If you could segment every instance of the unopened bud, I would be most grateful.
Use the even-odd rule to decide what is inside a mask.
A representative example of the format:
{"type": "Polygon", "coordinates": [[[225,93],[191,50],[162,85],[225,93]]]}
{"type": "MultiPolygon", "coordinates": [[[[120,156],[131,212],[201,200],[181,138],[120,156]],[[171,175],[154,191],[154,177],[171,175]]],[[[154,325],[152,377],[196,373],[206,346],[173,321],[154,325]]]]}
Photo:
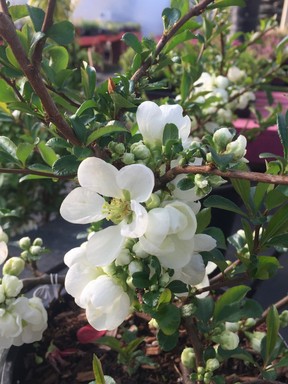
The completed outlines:
{"type": "Polygon", "coordinates": [[[219,128],[221,129],[217,129],[213,135],[213,141],[215,144],[218,150],[223,151],[226,149],[227,145],[227,144],[231,142],[234,136],[234,134],[227,128],[219,128]]]}
{"type": "Polygon", "coordinates": [[[182,351],[181,356],[181,361],[184,366],[185,367],[189,369],[194,369],[195,367],[196,356],[195,355],[194,349],[190,347],[187,347],[182,351]]]}
{"type": "Polygon", "coordinates": [[[41,253],[42,249],[41,246],[36,245],[32,245],[30,248],[30,252],[33,256],[37,256],[41,253]]]}
{"type": "Polygon", "coordinates": [[[219,342],[223,350],[231,350],[236,349],[239,343],[239,338],[237,334],[233,332],[227,331],[223,331],[225,332],[222,332],[219,338],[219,342]]]}
{"type": "Polygon", "coordinates": [[[160,198],[157,194],[153,193],[152,193],[149,198],[146,202],[145,205],[146,203],[146,207],[148,210],[152,210],[151,209],[159,207],[160,203],[161,203],[160,198]]]}
{"type": "Polygon", "coordinates": [[[245,156],[246,152],[247,140],[243,135],[239,135],[237,139],[227,145],[225,153],[228,154],[232,154],[233,156],[233,160],[236,161],[240,160],[241,159],[245,156]]]}
{"type": "Polygon", "coordinates": [[[36,238],[33,242],[34,247],[35,246],[39,246],[42,247],[43,243],[43,240],[40,238],[36,238]]]}
{"type": "Polygon", "coordinates": [[[6,261],[3,267],[3,274],[18,276],[24,269],[25,268],[25,264],[24,260],[18,257],[12,257],[6,261]]]}
{"type": "Polygon", "coordinates": [[[19,247],[24,250],[28,250],[30,248],[31,244],[31,239],[28,237],[24,237],[19,240],[19,247]]]}
{"type": "Polygon", "coordinates": [[[141,142],[137,142],[132,144],[130,149],[131,151],[131,153],[133,153],[136,159],[143,160],[148,159],[151,155],[151,153],[149,149],[146,145],[141,142]]]}
{"type": "Polygon", "coordinates": [[[23,282],[15,276],[11,275],[4,275],[2,279],[2,286],[3,286],[6,297],[16,297],[20,292],[23,287],[23,282]]]}
{"type": "Polygon", "coordinates": [[[208,359],[206,363],[206,370],[209,371],[213,372],[215,370],[219,368],[220,364],[218,360],[219,359],[213,358],[209,359],[208,359]]]}
{"type": "Polygon", "coordinates": [[[110,94],[115,92],[115,84],[112,79],[113,78],[108,78],[108,93],[110,94]]]}
{"type": "Polygon", "coordinates": [[[133,154],[131,153],[124,153],[122,157],[122,160],[124,164],[129,165],[135,163],[135,158],[133,154]]]}

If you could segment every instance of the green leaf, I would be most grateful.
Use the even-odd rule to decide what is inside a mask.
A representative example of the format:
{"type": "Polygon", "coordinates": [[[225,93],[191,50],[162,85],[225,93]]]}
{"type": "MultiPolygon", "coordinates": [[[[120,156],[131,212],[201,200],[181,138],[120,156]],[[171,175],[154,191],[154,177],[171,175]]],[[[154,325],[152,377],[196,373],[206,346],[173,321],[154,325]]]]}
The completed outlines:
{"type": "Polygon", "coordinates": [[[215,305],[214,316],[214,320],[216,321],[220,321],[225,319],[225,316],[223,316],[224,310],[229,306],[238,303],[243,300],[247,293],[251,288],[243,285],[241,285],[234,287],[230,288],[216,301],[215,305]]]}
{"type": "Polygon", "coordinates": [[[233,350],[225,350],[220,347],[222,346],[219,346],[217,350],[219,355],[225,360],[227,360],[230,358],[240,359],[241,360],[246,361],[254,365],[255,363],[253,356],[250,353],[243,349],[239,347],[233,350]]]}
{"type": "Polygon", "coordinates": [[[213,196],[210,196],[204,200],[204,206],[208,208],[210,207],[212,208],[216,208],[225,210],[233,212],[241,215],[242,216],[246,217],[246,214],[234,203],[228,199],[225,198],[221,196],[215,195],[211,195],[213,196]]]}
{"type": "Polygon", "coordinates": [[[83,88],[86,99],[91,99],[94,95],[95,90],[96,86],[96,72],[95,68],[90,66],[85,62],[83,62],[83,67],[81,67],[81,84],[83,88]]]}
{"type": "Polygon", "coordinates": [[[94,354],[93,357],[93,371],[96,383],[99,384],[104,384],[106,383],[105,380],[102,368],[101,362],[98,357],[94,354]]]}
{"type": "Polygon", "coordinates": [[[209,321],[213,314],[214,308],[214,301],[212,297],[208,296],[202,299],[195,299],[196,301],[197,311],[196,309],[195,315],[198,319],[205,323],[206,323],[209,321]]]}
{"type": "Polygon", "coordinates": [[[248,180],[232,179],[231,182],[234,188],[237,193],[241,198],[243,202],[248,209],[250,208],[250,183],[248,180]]]}
{"type": "Polygon", "coordinates": [[[277,189],[275,189],[268,192],[265,201],[265,205],[269,211],[281,205],[287,201],[287,196],[285,196],[282,192],[277,189]]]}
{"type": "Polygon", "coordinates": [[[90,134],[87,139],[86,144],[87,146],[101,137],[105,135],[111,134],[117,132],[127,132],[127,129],[118,125],[108,125],[104,127],[102,127],[100,128],[90,134]]]}
{"type": "Polygon", "coordinates": [[[269,222],[267,227],[263,233],[260,239],[261,245],[264,245],[266,241],[271,240],[269,239],[277,235],[279,235],[288,231],[288,204],[284,205],[286,206],[281,207],[271,218],[269,222]]]}
{"type": "Polygon", "coordinates": [[[198,212],[198,213],[196,217],[197,219],[197,229],[196,233],[202,233],[206,227],[210,224],[211,218],[211,208],[205,208],[198,212]]]}
{"type": "Polygon", "coordinates": [[[13,21],[19,20],[20,19],[29,15],[29,13],[26,5],[15,5],[9,7],[9,13],[13,21]]]}
{"type": "Polygon", "coordinates": [[[56,73],[61,71],[62,70],[66,69],[69,61],[69,55],[67,49],[62,46],[53,46],[46,50],[46,51],[49,55],[50,59],[49,61],[49,65],[56,73]]]}
{"type": "Polygon", "coordinates": [[[165,288],[163,292],[162,291],[159,297],[158,303],[158,307],[162,304],[168,303],[170,302],[172,298],[172,294],[170,289],[166,288],[165,288]]]}
{"type": "Polygon", "coordinates": [[[80,116],[83,113],[88,109],[93,109],[97,107],[98,107],[98,103],[97,103],[93,100],[86,100],[77,110],[75,114],[76,116],[80,116]]]}
{"type": "Polygon", "coordinates": [[[285,116],[281,114],[278,115],[277,118],[278,133],[283,147],[284,155],[284,157],[287,161],[288,159],[288,112],[286,112],[286,116],[285,116]]]}
{"type": "Polygon", "coordinates": [[[133,285],[137,288],[148,288],[150,285],[149,275],[146,273],[142,271],[138,272],[135,272],[132,276],[132,281],[133,285]]]}
{"type": "Polygon", "coordinates": [[[266,320],[267,331],[266,335],[266,339],[265,360],[265,365],[266,365],[270,362],[270,358],[272,355],[278,339],[278,335],[280,324],[279,315],[277,309],[273,304],[269,310],[266,320]]]}
{"type": "MultiPolygon", "coordinates": [[[[205,228],[203,231],[203,233],[208,235],[212,237],[216,240],[217,244],[217,248],[224,249],[225,251],[226,247],[227,249],[225,236],[223,232],[220,228],[216,227],[208,227],[210,228],[205,228]]],[[[197,233],[198,231],[198,225],[197,226],[197,233]]],[[[198,223],[198,219],[197,222],[198,223]]],[[[197,216],[198,218],[198,215],[197,216]]]]}
{"type": "Polygon", "coordinates": [[[128,109],[134,108],[136,107],[135,104],[134,104],[121,95],[121,94],[114,92],[115,93],[111,93],[110,96],[113,101],[115,106],[115,110],[118,111],[123,108],[128,109]]]}
{"type": "Polygon", "coordinates": [[[179,136],[179,131],[176,125],[171,123],[172,124],[166,124],[163,131],[163,136],[162,140],[164,146],[165,145],[171,140],[178,140],[179,136]]]}
{"type": "Polygon", "coordinates": [[[0,79],[0,102],[4,102],[6,103],[18,101],[18,98],[16,97],[14,92],[12,88],[2,79],[0,79]]]}
{"type": "Polygon", "coordinates": [[[58,160],[58,157],[52,148],[48,147],[44,141],[40,141],[37,147],[43,160],[51,167],[52,167],[54,163],[58,160]]]}
{"type": "Polygon", "coordinates": [[[46,32],[46,35],[56,42],[61,45],[67,45],[71,43],[73,41],[75,32],[74,27],[72,23],[66,20],[65,21],[61,21],[52,25],[46,32]]]}
{"type": "Polygon", "coordinates": [[[53,164],[53,170],[56,175],[62,176],[66,176],[70,175],[73,176],[77,174],[77,172],[80,162],[75,155],[67,155],[63,156],[59,159],[53,164]]]}
{"type": "Polygon", "coordinates": [[[194,35],[190,30],[186,30],[181,33],[178,34],[171,39],[166,45],[164,51],[166,54],[172,50],[179,44],[183,43],[185,41],[193,39],[194,35]]]}
{"type": "Polygon", "coordinates": [[[179,332],[177,330],[174,334],[170,335],[167,335],[162,332],[161,329],[158,332],[157,337],[160,348],[164,351],[169,351],[176,347],[176,346],[178,343],[179,336],[179,332]]]}
{"type": "Polygon", "coordinates": [[[27,158],[29,157],[29,155],[33,153],[34,145],[33,145],[29,143],[23,143],[19,144],[16,151],[16,155],[23,165],[24,166],[25,166],[27,158]]]}
{"type": "Polygon", "coordinates": [[[181,310],[173,304],[167,303],[160,305],[157,311],[155,318],[161,330],[165,335],[169,335],[170,336],[174,334],[178,329],[180,324],[181,318],[181,310]]]}
{"type": "Polygon", "coordinates": [[[258,256],[257,259],[257,267],[254,278],[258,279],[263,280],[269,279],[275,275],[280,267],[280,264],[277,258],[272,256],[258,256]]]}
{"type": "Polygon", "coordinates": [[[224,8],[232,6],[239,6],[243,7],[246,5],[245,0],[220,0],[216,1],[214,2],[216,3],[208,5],[206,9],[209,10],[219,8],[224,8]]]}
{"type": "Polygon", "coordinates": [[[45,16],[45,12],[41,9],[40,8],[32,7],[28,5],[26,5],[27,9],[33,24],[35,31],[37,32],[41,31],[45,16]]]}
{"type": "Polygon", "coordinates": [[[125,44],[133,49],[136,53],[141,54],[142,52],[142,47],[141,42],[140,42],[135,34],[128,32],[123,35],[121,40],[125,42],[125,44]]]}
{"type": "Polygon", "coordinates": [[[188,292],[188,289],[186,284],[179,280],[174,280],[168,284],[167,289],[168,287],[171,291],[172,292],[177,295],[177,293],[181,293],[188,292]]]}
{"type": "Polygon", "coordinates": [[[181,16],[181,12],[176,8],[165,8],[162,13],[162,18],[165,32],[171,29],[175,23],[179,20],[181,16]]]}
{"type": "Polygon", "coordinates": [[[288,237],[287,233],[279,235],[278,235],[271,238],[266,244],[266,245],[274,247],[277,246],[285,248],[288,248],[288,237]]]}
{"type": "Polygon", "coordinates": [[[17,147],[9,138],[4,136],[0,136],[0,152],[2,152],[5,156],[8,162],[12,162],[18,164],[20,164],[17,156],[17,147]]]}
{"type": "Polygon", "coordinates": [[[119,353],[123,352],[122,351],[122,347],[121,342],[114,337],[110,336],[104,336],[94,341],[96,343],[101,345],[105,345],[109,347],[113,350],[119,353]]]}
{"type": "Polygon", "coordinates": [[[194,178],[188,176],[182,179],[177,183],[177,187],[180,189],[185,191],[191,189],[195,186],[194,179],[194,178]]]}

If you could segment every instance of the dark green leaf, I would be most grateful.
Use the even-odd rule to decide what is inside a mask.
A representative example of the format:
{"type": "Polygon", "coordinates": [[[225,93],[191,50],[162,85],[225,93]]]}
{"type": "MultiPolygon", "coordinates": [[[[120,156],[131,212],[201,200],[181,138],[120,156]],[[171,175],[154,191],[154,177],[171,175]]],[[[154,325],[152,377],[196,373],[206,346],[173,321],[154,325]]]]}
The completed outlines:
{"type": "Polygon", "coordinates": [[[40,141],[37,146],[38,149],[42,158],[46,163],[48,165],[51,167],[52,167],[54,163],[58,160],[58,157],[54,151],[51,147],[48,147],[44,141],[40,141]]]}
{"type": "Polygon", "coordinates": [[[229,306],[229,305],[238,303],[243,300],[247,293],[251,288],[243,285],[241,285],[234,287],[230,288],[221,296],[220,297],[215,304],[214,316],[214,320],[216,321],[220,321],[225,319],[225,315],[223,318],[223,312],[224,314],[225,307],[229,306]]]}
{"type": "Polygon", "coordinates": [[[113,350],[120,353],[122,352],[122,347],[121,342],[114,337],[112,336],[104,336],[94,341],[96,343],[101,345],[105,345],[109,347],[113,350]]]}
{"type": "Polygon", "coordinates": [[[262,235],[260,240],[261,244],[265,244],[266,241],[270,240],[270,238],[288,231],[288,204],[284,205],[286,206],[281,207],[271,218],[266,229],[262,235]]]}
{"type": "Polygon", "coordinates": [[[214,2],[216,3],[208,5],[206,9],[209,9],[224,8],[232,6],[239,6],[243,7],[246,5],[245,0],[220,0],[216,1],[214,2]]]}
{"type": "Polygon", "coordinates": [[[94,95],[94,93],[96,85],[96,69],[90,66],[85,62],[83,62],[83,67],[81,67],[81,84],[83,88],[86,99],[91,100],[94,95]]]}
{"type": "Polygon", "coordinates": [[[181,293],[188,292],[188,289],[186,284],[179,280],[174,280],[168,284],[167,288],[169,288],[173,293],[177,295],[177,293],[181,293]]]}
{"type": "Polygon", "coordinates": [[[176,125],[174,124],[166,124],[163,131],[163,136],[162,141],[165,146],[170,140],[178,140],[179,136],[179,131],[176,125]]]}
{"type": "Polygon", "coordinates": [[[17,163],[20,164],[17,155],[17,147],[9,138],[4,136],[0,136],[0,151],[6,155],[8,160],[17,164],[17,163]]]}
{"type": "Polygon", "coordinates": [[[66,69],[69,61],[69,55],[67,49],[62,46],[53,46],[46,50],[46,51],[49,55],[50,56],[49,65],[56,73],[66,69]]]}
{"type": "Polygon", "coordinates": [[[42,9],[34,7],[27,5],[27,8],[31,19],[35,30],[37,32],[41,31],[45,16],[45,12],[42,9]]]}
{"type": "Polygon", "coordinates": [[[287,196],[286,196],[278,190],[276,189],[275,189],[268,192],[265,201],[265,205],[269,211],[277,207],[286,202],[287,202],[287,196]]]}
{"type": "Polygon", "coordinates": [[[274,237],[271,238],[266,244],[269,246],[273,246],[273,247],[277,246],[285,248],[288,248],[288,234],[286,233],[284,234],[278,235],[274,237]]]}
{"type": "Polygon", "coordinates": [[[255,362],[252,355],[250,353],[243,349],[239,347],[233,350],[225,350],[221,348],[221,346],[217,349],[218,353],[223,359],[228,360],[229,358],[233,358],[243,360],[248,362],[254,365],[256,363],[255,362]]]}
{"type": "Polygon", "coordinates": [[[211,195],[213,196],[210,196],[204,200],[204,206],[208,208],[208,207],[221,209],[233,212],[245,217],[246,215],[236,204],[229,200],[221,196],[215,195],[211,195]]]}
{"type": "Polygon", "coordinates": [[[209,261],[211,261],[217,265],[223,273],[223,271],[228,267],[227,262],[221,251],[218,249],[216,248],[211,251],[207,252],[201,252],[201,254],[206,264],[209,261]]]}
{"type": "Polygon", "coordinates": [[[167,53],[174,49],[177,45],[182,43],[185,41],[193,39],[194,35],[190,30],[186,30],[179,34],[178,34],[171,39],[166,45],[164,51],[166,53],[167,53]]]}
{"type": "Polygon", "coordinates": [[[264,280],[269,279],[274,276],[280,267],[280,263],[276,257],[268,256],[261,256],[257,257],[257,269],[254,277],[258,279],[264,280]]]}
{"type": "Polygon", "coordinates": [[[248,180],[232,179],[231,178],[231,182],[234,188],[237,193],[241,198],[247,209],[249,209],[251,205],[250,200],[250,183],[248,180]]]}
{"type": "Polygon", "coordinates": [[[181,12],[176,8],[165,8],[162,13],[162,18],[165,32],[172,28],[175,23],[179,20],[181,16],[181,12]]]}
{"type": "Polygon", "coordinates": [[[288,113],[286,113],[286,116],[285,116],[281,114],[278,115],[277,118],[278,133],[283,147],[284,157],[287,161],[288,159],[288,113]]]}
{"type": "Polygon", "coordinates": [[[173,304],[167,303],[160,305],[157,311],[155,318],[161,330],[165,335],[169,335],[170,336],[174,334],[178,329],[180,324],[181,318],[181,310],[173,304]]]}
{"type": "Polygon", "coordinates": [[[80,162],[75,155],[68,155],[62,157],[56,161],[53,165],[53,171],[54,171],[56,175],[62,176],[66,176],[70,175],[73,176],[77,174],[77,172],[80,162]]]}
{"type": "Polygon", "coordinates": [[[265,365],[266,365],[270,362],[270,358],[273,354],[278,338],[278,334],[280,325],[279,315],[277,310],[275,306],[273,304],[269,310],[266,320],[266,325],[267,329],[266,338],[265,359],[265,365]]]}
{"type": "Polygon", "coordinates": [[[111,93],[110,96],[114,103],[116,111],[120,110],[122,108],[129,109],[137,107],[134,104],[121,95],[122,94],[116,93],[111,93]]]}
{"type": "Polygon", "coordinates": [[[90,134],[87,139],[86,144],[87,146],[101,137],[105,135],[111,134],[117,132],[127,132],[127,129],[118,125],[108,125],[104,127],[102,127],[100,128],[90,134]]]}
{"type": "Polygon", "coordinates": [[[206,227],[210,224],[211,218],[211,208],[205,208],[198,212],[197,216],[197,229],[196,233],[202,233],[206,227]]]}
{"type": "Polygon", "coordinates": [[[157,337],[160,348],[164,351],[169,351],[176,347],[179,337],[179,333],[177,330],[174,334],[170,335],[167,335],[162,332],[161,329],[158,332],[157,337]]]}
{"type": "Polygon", "coordinates": [[[75,33],[73,24],[70,22],[65,20],[54,24],[46,31],[46,35],[56,42],[61,45],[65,45],[69,44],[73,41],[74,37],[74,33],[75,33]]]}
{"type": "Polygon", "coordinates": [[[132,48],[136,53],[141,54],[142,52],[142,46],[136,35],[132,33],[128,32],[122,36],[122,40],[124,41],[126,45],[132,48]]]}
{"type": "Polygon", "coordinates": [[[188,176],[182,179],[177,183],[177,187],[181,190],[183,190],[185,191],[193,188],[195,185],[193,178],[192,178],[188,176]]]}
{"type": "Polygon", "coordinates": [[[75,115],[79,116],[88,109],[93,109],[97,107],[98,107],[98,103],[97,103],[93,100],[86,100],[77,110],[75,114],[75,115]]]}
{"type": "Polygon", "coordinates": [[[146,273],[142,271],[140,272],[135,272],[132,276],[132,281],[133,285],[137,288],[148,288],[150,285],[149,275],[146,273]]]}
{"type": "Polygon", "coordinates": [[[212,316],[213,315],[214,307],[214,301],[212,297],[208,296],[202,299],[197,299],[196,297],[196,303],[197,309],[195,315],[198,319],[205,323],[207,323],[212,316]]]}

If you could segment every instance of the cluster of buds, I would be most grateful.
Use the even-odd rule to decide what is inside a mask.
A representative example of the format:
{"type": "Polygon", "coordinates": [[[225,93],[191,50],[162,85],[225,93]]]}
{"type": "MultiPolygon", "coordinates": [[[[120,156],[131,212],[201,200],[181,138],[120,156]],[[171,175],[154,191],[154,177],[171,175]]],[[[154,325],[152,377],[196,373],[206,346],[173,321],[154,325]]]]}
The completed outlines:
{"type": "Polygon", "coordinates": [[[31,237],[24,237],[19,240],[19,246],[22,250],[20,257],[26,262],[38,261],[43,254],[48,252],[47,248],[43,247],[43,241],[41,238],[37,238],[32,242],[30,238],[31,237]]]}

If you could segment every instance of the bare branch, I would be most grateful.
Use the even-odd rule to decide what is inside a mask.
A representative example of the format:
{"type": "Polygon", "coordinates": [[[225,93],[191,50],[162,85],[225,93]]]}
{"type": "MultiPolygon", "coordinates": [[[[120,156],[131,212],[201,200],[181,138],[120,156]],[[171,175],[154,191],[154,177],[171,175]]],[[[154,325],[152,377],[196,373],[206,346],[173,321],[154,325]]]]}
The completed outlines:
{"type": "Polygon", "coordinates": [[[43,172],[34,170],[26,169],[14,169],[4,168],[0,168],[0,174],[3,173],[10,174],[29,175],[33,175],[42,176],[55,179],[69,179],[73,178],[74,175],[70,175],[64,176],[58,175],[51,173],[43,172]]]}

